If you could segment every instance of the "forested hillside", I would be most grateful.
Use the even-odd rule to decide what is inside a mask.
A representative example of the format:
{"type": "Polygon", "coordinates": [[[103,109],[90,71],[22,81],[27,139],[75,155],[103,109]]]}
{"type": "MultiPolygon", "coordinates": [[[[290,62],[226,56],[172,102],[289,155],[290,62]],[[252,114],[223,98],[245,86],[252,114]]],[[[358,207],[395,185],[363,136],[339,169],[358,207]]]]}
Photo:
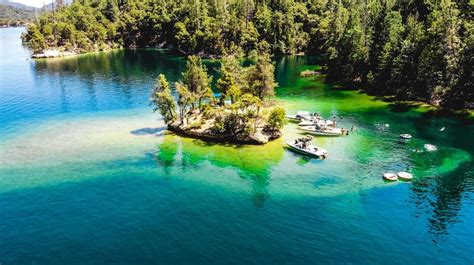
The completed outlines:
{"type": "Polygon", "coordinates": [[[10,3],[4,3],[0,1],[0,26],[7,26],[11,25],[15,26],[27,23],[32,22],[35,16],[35,12],[34,8],[25,8],[17,7],[10,5],[10,3]]]}
{"type": "Polygon", "coordinates": [[[294,54],[301,53],[321,55],[325,63],[329,81],[339,83],[347,87],[361,88],[373,94],[394,95],[401,99],[415,99],[454,108],[473,108],[473,78],[472,67],[474,62],[473,7],[468,0],[460,1],[438,0],[434,1],[418,0],[371,0],[367,1],[331,0],[148,0],[141,1],[109,0],[86,1],[75,1],[69,6],[59,5],[54,13],[43,14],[39,22],[29,27],[24,39],[34,51],[40,51],[48,47],[60,47],[78,52],[84,52],[119,47],[166,47],[182,54],[195,54],[207,57],[220,57],[227,54],[243,56],[254,50],[267,51],[273,54],[294,54]]]}

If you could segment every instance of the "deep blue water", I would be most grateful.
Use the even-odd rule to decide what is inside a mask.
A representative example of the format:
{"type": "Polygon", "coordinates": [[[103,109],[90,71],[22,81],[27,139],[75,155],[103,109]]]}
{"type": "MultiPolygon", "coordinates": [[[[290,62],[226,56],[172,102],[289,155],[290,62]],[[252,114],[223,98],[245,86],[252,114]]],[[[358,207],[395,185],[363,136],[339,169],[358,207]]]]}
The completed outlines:
{"type": "MultiPolygon", "coordinates": [[[[347,142],[365,148],[368,155],[342,149],[348,155],[335,155],[326,161],[308,161],[272,146],[260,153],[274,152],[266,157],[249,158],[229,147],[205,147],[194,141],[173,142],[176,138],[127,138],[128,144],[116,149],[106,139],[98,138],[95,148],[80,142],[66,142],[68,148],[60,149],[52,139],[74,135],[74,128],[60,127],[66,124],[98,130],[97,134],[121,130],[120,126],[110,124],[110,117],[122,121],[126,127],[128,121],[150,113],[151,109],[147,104],[151,87],[158,73],[165,73],[170,80],[177,80],[184,66],[183,60],[155,50],[117,51],[53,60],[28,61],[29,51],[19,42],[20,28],[0,29],[0,138],[0,224],[0,264],[304,264],[474,264],[474,182],[472,157],[472,124],[462,119],[437,117],[423,124],[418,113],[394,111],[384,105],[371,105],[372,111],[336,103],[347,97],[356,97],[353,102],[367,102],[356,93],[333,92],[326,90],[315,99],[309,97],[313,88],[305,87],[294,96],[283,88],[278,92],[282,102],[291,109],[294,104],[319,104],[326,111],[348,111],[353,107],[355,114],[346,118],[361,126],[361,133],[347,142]],[[391,135],[385,131],[375,140],[372,123],[382,121],[396,125],[397,121],[404,129],[411,128],[425,141],[435,141],[442,149],[439,154],[413,158],[396,152],[384,156],[384,142],[391,135]],[[391,160],[398,168],[407,166],[425,174],[411,183],[385,185],[380,178],[377,166],[391,160]],[[424,131],[440,124],[452,129],[460,127],[468,133],[455,139],[424,131]],[[40,140],[39,146],[29,149],[21,144],[29,139],[40,140]],[[152,142],[144,148],[141,140],[152,142]]],[[[280,58],[277,62],[277,78],[282,88],[298,84],[298,74],[287,70],[313,62],[303,58],[280,58]]],[[[334,149],[347,143],[331,141],[321,142],[334,149]]],[[[404,149],[403,145],[396,143],[388,146],[404,149]]]]}

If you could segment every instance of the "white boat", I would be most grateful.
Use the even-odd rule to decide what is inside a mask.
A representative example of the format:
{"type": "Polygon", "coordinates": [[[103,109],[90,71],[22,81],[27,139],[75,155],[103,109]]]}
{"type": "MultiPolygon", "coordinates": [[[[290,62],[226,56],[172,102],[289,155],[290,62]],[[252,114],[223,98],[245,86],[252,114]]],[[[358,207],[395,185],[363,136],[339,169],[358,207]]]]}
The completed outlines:
{"type": "Polygon", "coordinates": [[[400,136],[399,137],[403,139],[411,139],[412,137],[412,135],[408,134],[400,134],[400,136]]]}
{"type": "Polygon", "coordinates": [[[406,180],[411,180],[413,179],[413,175],[407,172],[398,172],[397,175],[399,179],[406,180]]]}
{"type": "Polygon", "coordinates": [[[297,124],[300,126],[314,126],[315,124],[316,123],[312,120],[304,120],[299,123],[297,124]]]}
{"type": "Polygon", "coordinates": [[[384,173],[383,176],[384,179],[391,181],[396,181],[398,178],[396,174],[392,173],[384,173]]]}
{"type": "Polygon", "coordinates": [[[334,125],[334,121],[330,120],[327,120],[321,119],[317,121],[317,124],[320,126],[332,126],[334,125]]]}
{"type": "Polygon", "coordinates": [[[285,116],[291,121],[299,122],[301,121],[308,120],[312,120],[313,117],[311,113],[307,111],[299,111],[294,115],[289,115],[285,116]]]}
{"type": "Polygon", "coordinates": [[[303,127],[300,127],[299,129],[311,134],[315,135],[326,136],[340,136],[344,135],[344,132],[339,128],[329,128],[327,127],[325,128],[313,126],[307,126],[303,127]]]}
{"type": "Polygon", "coordinates": [[[318,147],[311,144],[307,144],[311,141],[306,142],[306,145],[304,146],[305,143],[301,142],[294,142],[288,141],[287,144],[288,148],[293,151],[306,155],[313,157],[320,158],[326,158],[327,154],[327,150],[318,147]]]}
{"type": "Polygon", "coordinates": [[[333,126],[333,121],[329,120],[319,119],[313,119],[311,120],[304,120],[302,121],[297,125],[302,126],[315,126],[317,125],[321,127],[328,126],[333,126]]]}
{"type": "Polygon", "coordinates": [[[431,144],[424,144],[424,146],[423,146],[426,151],[431,152],[436,151],[438,150],[436,146],[431,144]]]}

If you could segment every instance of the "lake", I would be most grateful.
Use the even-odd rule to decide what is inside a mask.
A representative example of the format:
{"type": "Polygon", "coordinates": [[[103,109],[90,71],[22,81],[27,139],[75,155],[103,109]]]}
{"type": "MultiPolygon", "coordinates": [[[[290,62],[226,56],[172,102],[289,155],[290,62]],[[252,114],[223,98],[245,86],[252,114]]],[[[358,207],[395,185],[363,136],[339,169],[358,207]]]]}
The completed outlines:
{"type": "MultiPolygon", "coordinates": [[[[299,72],[318,66],[318,58],[289,56],[274,58],[278,85],[275,101],[290,113],[300,110],[316,111],[329,118],[336,116],[341,127],[357,129],[346,137],[316,137],[314,143],[328,150],[327,160],[309,159],[284,149],[284,142],[302,136],[296,124],[289,123],[283,130],[283,137],[264,146],[242,146],[204,142],[167,133],[163,122],[149,104],[151,90],[159,73],[164,73],[171,82],[178,80],[186,62],[160,49],[120,50],[47,60],[29,60],[30,51],[23,46],[19,38],[23,28],[2,28],[0,35],[0,264],[352,264],[474,264],[474,123],[471,119],[425,107],[384,102],[359,92],[335,88],[324,83],[324,76],[301,78],[299,72]],[[383,181],[381,174],[388,171],[408,171],[413,173],[414,181],[387,183],[383,181]],[[398,138],[401,133],[412,133],[413,139],[404,142],[398,138]],[[437,151],[424,151],[424,144],[436,145],[437,151]]],[[[206,61],[209,71],[214,74],[219,62],[206,61]]]]}

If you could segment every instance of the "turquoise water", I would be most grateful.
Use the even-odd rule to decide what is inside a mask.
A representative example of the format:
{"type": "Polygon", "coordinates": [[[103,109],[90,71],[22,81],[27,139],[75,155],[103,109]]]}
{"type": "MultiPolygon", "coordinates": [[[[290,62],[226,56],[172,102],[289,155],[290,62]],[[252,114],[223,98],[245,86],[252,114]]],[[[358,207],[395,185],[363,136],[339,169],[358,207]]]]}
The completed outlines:
{"type": "MultiPolygon", "coordinates": [[[[176,80],[185,65],[183,60],[155,50],[126,50],[47,60],[28,61],[29,51],[22,46],[18,38],[22,29],[0,29],[0,264],[149,264],[153,263],[248,264],[360,264],[472,264],[474,260],[474,164],[473,122],[465,117],[435,111],[425,107],[386,103],[353,91],[337,90],[323,83],[322,77],[303,79],[297,77],[300,71],[317,64],[317,58],[295,57],[275,58],[278,83],[277,102],[291,112],[303,109],[320,112],[326,116],[336,115],[342,127],[356,126],[356,132],[344,138],[316,138],[315,142],[329,151],[329,157],[324,161],[306,159],[283,149],[284,142],[300,134],[293,123],[284,128],[284,138],[262,146],[241,146],[207,143],[191,139],[185,139],[166,133],[163,123],[147,104],[151,87],[158,73],[165,73],[169,79],[176,80]],[[406,170],[415,174],[415,180],[408,183],[385,183],[381,178],[381,172],[406,170]],[[438,146],[437,152],[413,152],[428,143],[438,146]],[[415,138],[405,143],[397,138],[399,133],[411,133],[415,138]]],[[[210,70],[217,64],[209,62],[210,70]]]]}

